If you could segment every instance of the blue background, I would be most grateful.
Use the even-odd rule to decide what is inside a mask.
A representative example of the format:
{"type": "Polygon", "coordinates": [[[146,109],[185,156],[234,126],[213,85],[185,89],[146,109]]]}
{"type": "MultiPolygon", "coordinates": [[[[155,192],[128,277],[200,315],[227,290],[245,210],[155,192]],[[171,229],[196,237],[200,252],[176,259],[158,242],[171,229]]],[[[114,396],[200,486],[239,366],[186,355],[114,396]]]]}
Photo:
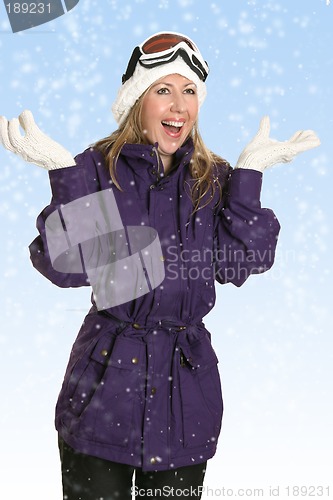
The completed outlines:
{"type": "MultiPolygon", "coordinates": [[[[267,113],[271,118],[273,138],[284,140],[300,129],[314,129],[322,140],[321,147],[298,156],[292,164],[279,165],[264,173],[262,203],[276,212],[282,227],[274,268],[264,275],[252,277],[239,290],[231,285],[217,286],[217,304],[205,321],[219,357],[225,404],[224,423],[217,456],[209,462],[204,499],[222,495],[224,488],[235,495],[239,488],[249,489],[247,496],[255,496],[254,488],[263,489],[268,499],[270,487],[279,488],[279,498],[288,498],[286,486],[330,486],[333,495],[332,292],[330,288],[332,239],[331,231],[332,85],[332,27],[333,5],[326,5],[326,0],[274,1],[117,0],[97,1],[81,0],[74,10],[47,24],[16,34],[11,32],[4,5],[0,4],[0,113],[10,119],[25,109],[31,109],[40,128],[75,154],[116,128],[110,109],[133,47],[152,33],[162,30],[182,31],[195,40],[212,69],[208,81],[208,97],[200,113],[200,128],[208,146],[234,165],[241,150],[256,132],[261,117],[267,113]]],[[[0,498],[13,499],[55,500],[61,498],[60,473],[53,419],[54,407],[72,344],[89,305],[90,290],[64,290],[56,288],[31,267],[27,246],[36,237],[35,218],[51,198],[47,172],[0,148],[1,293],[0,376],[1,411],[0,416],[1,473],[0,498]]]]}

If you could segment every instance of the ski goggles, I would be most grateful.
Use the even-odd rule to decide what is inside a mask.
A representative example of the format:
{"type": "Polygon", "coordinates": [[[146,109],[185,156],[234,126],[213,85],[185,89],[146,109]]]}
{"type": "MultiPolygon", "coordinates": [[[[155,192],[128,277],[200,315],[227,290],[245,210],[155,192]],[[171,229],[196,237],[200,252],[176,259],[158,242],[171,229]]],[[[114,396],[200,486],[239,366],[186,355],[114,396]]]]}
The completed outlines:
{"type": "Polygon", "coordinates": [[[152,68],[172,62],[180,55],[187,65],[196,73],[200,80],[205,81],[209,72],[209,68],[207,63],[202,57],[198,48],[192,40],[180,34],[172,32],[162,32],[152,36],[134,49],[130,59],[125,73],[122,78],[123,85],[133,74],[136,66],[138,62],[147,69],[152,68]]]}

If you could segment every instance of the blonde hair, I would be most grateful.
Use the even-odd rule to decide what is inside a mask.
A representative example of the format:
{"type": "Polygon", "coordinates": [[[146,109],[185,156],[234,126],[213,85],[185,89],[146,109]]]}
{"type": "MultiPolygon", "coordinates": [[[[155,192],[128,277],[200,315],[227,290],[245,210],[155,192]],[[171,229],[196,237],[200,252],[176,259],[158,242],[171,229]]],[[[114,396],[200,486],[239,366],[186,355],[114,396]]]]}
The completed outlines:
{"type": "MultiPolygon", "coordinates": [[[[190,173],[194,182],[191,188],[191,195],[194,207],[194,212],[210,203],[215,198],[216,192],[218,192],[220,201],[222,194],[222,186],[219,179],[219,170],[223,167],[228,170],[230,167],[226,161],[208,149],[204,143],[198,128],[198,122],[196,122],[193,127],[191,135],[194,146],[194,152],[189,167],[190,173]]],[[[149,144],[147,138],[142,129],[141,122],[141,116],[143,99],[149,88],[138,100],[132,108],[125,122],[115,131],[110,135],[96,142],[93,147],[100,151],[104,155],[106,164],[109,169],[111,178],[113,182],[119,190],[122,190],[116,176],[117,161],[121,152],[122,148],[126,143],[131,144],[149,144]]]]}

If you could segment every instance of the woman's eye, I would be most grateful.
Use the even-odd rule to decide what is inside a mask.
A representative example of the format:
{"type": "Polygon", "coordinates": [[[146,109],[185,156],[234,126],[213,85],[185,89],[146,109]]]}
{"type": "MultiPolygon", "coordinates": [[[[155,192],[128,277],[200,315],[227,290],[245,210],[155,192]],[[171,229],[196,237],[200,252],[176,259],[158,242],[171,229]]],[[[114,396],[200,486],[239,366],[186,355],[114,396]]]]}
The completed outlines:
{"type": "Polygon", "coordinates": [[[186,93],[194,95],[196,94],[195,90],[191,88],[187,89],[186,88],[185,93],[186,93]]]}
{"type": "Polygon", "coordinates": [[[169,89],[167,88],[161,88],[156,92],[159,94],[165,94],[169,93],[169,89]]]}

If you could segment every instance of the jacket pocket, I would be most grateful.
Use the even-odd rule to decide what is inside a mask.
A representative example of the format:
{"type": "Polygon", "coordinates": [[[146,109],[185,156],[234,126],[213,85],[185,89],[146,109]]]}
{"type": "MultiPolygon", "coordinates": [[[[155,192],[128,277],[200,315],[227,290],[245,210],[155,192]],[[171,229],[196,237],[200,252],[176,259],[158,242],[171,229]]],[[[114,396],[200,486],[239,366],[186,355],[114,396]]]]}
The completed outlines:
{"type": "Polygon", "coordinates": [[[78,384],[75,393],[72,398],[71,406],[77,418],[72,420],[71,432],[80,434],[81,438],[97,441],[105,444],[119,446],[127,446],[134,431],[133,420],[134,404],[138,405],[144,396],[145,379],[144,373],[145,346],[143,341],[129,338],[119,334],[111,345],[101,339],[97,344],[91,355],[87,368],[78,384]]]}
{"type": "Polygon", "coordinates": [[[72,414],[79,417],[91,400],[95,392],[102,380],[107,367],[116,337],[116,333],[102,336],[96,344],[89,356],[84,356],[77,364],[74,368],[68,382],[67,395],[72,414]]]}
{"type": "Polygon", "coordinates": [[[207,335],[202,340],[180,349],[180,363],[179,374],[183,422],[183,438],[185,447],[194,447],[216,443],[220,432],[223,412],[223,405],[221,385],[218,369],[218,360],[207,335]]]}

